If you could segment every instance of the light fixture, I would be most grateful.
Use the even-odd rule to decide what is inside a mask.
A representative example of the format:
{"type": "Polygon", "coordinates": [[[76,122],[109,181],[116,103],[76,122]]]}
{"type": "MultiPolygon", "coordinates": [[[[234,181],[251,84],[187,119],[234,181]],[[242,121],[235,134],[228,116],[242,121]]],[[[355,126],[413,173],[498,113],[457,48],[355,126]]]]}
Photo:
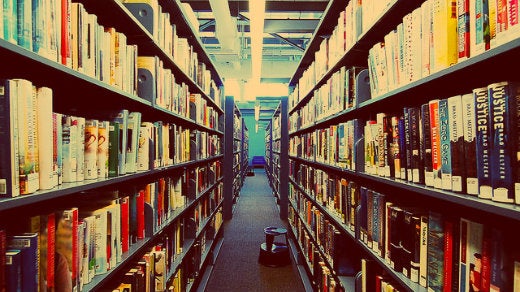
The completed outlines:
{"type": "MultiPolygon", "coordinates": [[[[260,104],[257,102],[254,107],[254,113],[255,119],[258,123],[259,120],[260,112],[260,104]]],[[[257,125],[258,127],[258,124],[257,125]]]]}
{"type": "Polygon", "coordinates": [[[251,79],[257,82],[260,82],[261,74],[262,57],[263,35],[265,15],[265,0],[252,0],[249,2],[250,20],[251,44],[251,50],[252,72],[251,79]]]}
{"type": "Polygon", "coordinates": [[[215,19],[215,32],[221,46],[223,50],[235,52],[238,51],[238,35],[236,19],[232,17],[229,8],[228,1],[214,0],[209,0],[211,8],[213,12],[215,19]]]}

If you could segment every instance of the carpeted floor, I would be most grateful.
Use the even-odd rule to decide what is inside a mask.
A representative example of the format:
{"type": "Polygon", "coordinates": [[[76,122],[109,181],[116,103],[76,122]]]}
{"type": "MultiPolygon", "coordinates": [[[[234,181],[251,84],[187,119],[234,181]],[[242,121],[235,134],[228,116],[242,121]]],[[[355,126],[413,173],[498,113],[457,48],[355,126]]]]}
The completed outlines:
{"type": "Polygon", "coordinates": [[[282,267],[267,267],[258,263],[260,244],[265,242],[264,228],[268,226],[285,227],[285,223],[280,219],[278,210],[267,179],[263,169],[255,169],[255,175],[246,177],[232,220],[225,222],[224,241],[205,291],[211,292],[236,291],[267,291],[271,292],[280,291],[305,291],[292,258],[292,264],[282,267]]]}

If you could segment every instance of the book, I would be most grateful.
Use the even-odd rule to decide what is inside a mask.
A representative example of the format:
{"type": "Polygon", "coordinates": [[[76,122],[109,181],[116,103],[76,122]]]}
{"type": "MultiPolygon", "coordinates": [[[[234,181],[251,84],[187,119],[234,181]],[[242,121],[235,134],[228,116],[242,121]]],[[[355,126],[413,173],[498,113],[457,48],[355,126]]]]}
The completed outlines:
{"type": "Polygon", "coordinates": [[[106,121],[101,121],[98,123],[97,144],[97,178],[108,178],[109,168],[109,156],[110,126],[110,122],[106,121]]]}
{"type": "Polygon", "coordinates": [[[451,154],[452,178],[451,184],[452,186],[452,190],[456,192],[464,192],[466,187],[465,172],[465,165],[466,155],[464,151],[464,138],[462,102],[460,94],[449,98],[448,99],[448,113],[451,154]]]}
{"type": "Polygon", "coordinates": [[[141,121],[141,112],[131,112],[128,116],[127,138],[126,157],[125,155],[126,163],[125,169],[127,173],[132,173],[136,172],[137,161],[140,129],[141,121]]]}
{"type": "Polygon", "coordinates": [[[432,66],[432,72],[436,72],[452,65],[456,63],[458,59],[457,36],[457,15],[456,11],[457,7],[457,0],[433,0],[432,8],[433,28],[432,32],[433,40],[433,54],[434,58],[432,66]]]}
{"type": "Polygon", "coordinates": [[[62,170],[63,182],[65,183],[77,181],[77,162],[78,158],[77,153],[77,147],[78,125],[76,117],[68,115],[62,115],[62,165],[63,163],[62,170]]]}
{"type": "Polygon", "coordinates": [[[33,29],[32,21],[33,23],[32,12],[32,0],[17,0],[17,44],[22,47],[31,51],[33,50],[33,44],[32,40],[33,36],[32,27],[33,29]]]}
{"type": "Polygon", "coordinates": [[[428,263],[428,223],[429,217],[427,213],[421,216],[420,229],[421,229],[420,240],[420,255],[419,278],[419,284],[424,287],[427,287],[428,273],[427,275],[428,263]]]}
{"type": "Polygon", "coordinates": [[[40,176],[39,177],[39,189],[51,189],[56,186],[54,177],[58,174],[54,173],[53,152],[53,129],[51,125],[52,123],[52,113],[53,93],[51,89],[47,87],[41,87],[37,89],[37,120],[38,142],[38,163],[40,176]]]}
{"type": "Polygon", "coordinates": [[[473,89],[473,93],[475,104],[476,130],[476,137],[475,135],[476,145],[477,175],[478,180],[479,192],[478,194],[479,198],[487,199],[491,199],[493,191],[491,184],[491,165],[492,167],[491,156],[490,124],[489,102],[488,91],[486,87],[473,89]]]}
{"type": "Polygon", "coordinates": [[[442,163],[441,158],[441,143],[440,131],[439,106],[439,100],[436,99],[429,102],[430,116],[431,137],[432,155],[432,167],[434,187],[438,188],[442,188],[441,167],[442,163]]]}
{"type": "Polygon", "coordinates": [[[458,39],[457,37],[458,49],[458,58],[459,62],[470,57],[470,11],[470,0],[457,0],[457,31],[458,39]]]}
{"type": "Polygon", "coordinates": [[[452,155],[450,135],[450,127],[448,101],[447,99],[441,99],[439,102],[439,118],[440,150],[441,174],[442,189],[448,190],[452,190],[452,155]]]}
{"type": "Polygon", "coordinates": [[[461,251],[460,278],[459,283],[460,291],[479,291],[481,287],[482,249],[483,229],[483,225],[465,218],[461,218],[461,241],[461,251]]]}
{"type": "Polygon", "coordinates": [[[424,181],[426,186],[434,186],[433,174],[432,161],[431,136],[430,116],[429,107],[428,103],[421,105],[421,125],[422,129],[423,141],[421,149],[422,153],[421,158],[423,159],[424,169],[424,177],[425,177],[424,181]]]}
{"type": "Polygon", "coordinates": [[[444,280],[444,246],[445,242],[444,235],[444,220],[441,213],[430,211],[428,221],[428,253],[427,257],[428,261],[428,277],[427,286],[430,291],[442,291],[444,280]]]}
{"type": "Polygon", "coordinates": [[[520,121],[520,114],[518,111],[520,103],[520,90],[518,84],[511,82],[500,82],[488,85],[488,92],[490,108],[490,134],[489,132],[491,148],[490,152],[491,160],[490,170],[491,174],[492,198],[495,201],[510,203],[515,201],[516,194],[515,183],[517,182],[518,172],[516,168],[518,164],[519,142],[519,136],[518,125],[520,121]]]}
{"type": "Polygon", "coordinates": [[[118,175],[122,175],[126,174],[126,156],[128,144],[128,121],[129,111],[125,109],[119,112],[113,121],[119,123],[119,137],[118,160],[118,175]]]}
{"type": "Polygon", "coordinates": [[[39,279],[40,291],[52,291],[55,287],[54,283],[55,271],[55,240],[56,230],[55,213],[50,213],[46,215],[37,215],[30,218],[30,232],[38,234],[38,242],[40,254],[39,279]]]}
{"type": "Polygon", "coordinates": [[[38,234],[36,233],[25,233],[23,234],[12,235],[7,237],[8,249],[17,249],[21,251],[22,270],[21,274],[22,282],[22,291],[39,291],[39,270],[40,258],[38,234]]]}
{"type": "Polygon", "coordinates": [[[0,229],[0,291],[6,291],[6,249],[7,251],[6,231],[2,229],[0,229]]]}
{"type": "Polygon", "coordinates": [[[6,278],[5,287],[6,291],[22,292],[22,276],[22,266],[23,262],[22,257],[22,251],[18,249],[8,249],[5,253],[5,268],[6,266],[5,275],[5,280],[6,278]]]}
{"type": "Polygon", "coordinates": [[[17,114],[18,124],[19,170],[20,172],[19,180],[20,186],[20,194],[29,194],[33,193],[39,189],[39,175],[37,135],[36,99],[35,89],[30,81],[23,79],[14,79],[17,84],[17,92],[16,94],[18,102],[18,116],[17,114]]]}
{"type": "Polygon", "coordinates": [[[464,140],[464,152],[465,154],[464,165],[466,173],[466,192],[471,195],[478,195],[478,182],[477,173],[476,150],[476,128],[475,103],[473,95],[474,94],[469,93],[463,94],[461,99],[462,103],[463,132],[464,140]]]}
{"type": "Polygon", "coordinates": [[[77,123],[77,132],[76,149],[77,153],[76,176],[76,181],[84,181],[85,177],[85,125],[86,119],[83,117],[76,117],[77,123]]]}
{"type": "Polygon", "coordinates": [[[121,147],[121,140],[120,136],[121,136],[120,126],[121,126],[119,122],[111,121],[109,122],[108,135],[108,177],[115,177],[119,175],[119,162],[120,156],[119,151],[121,147]]]}
{"type": "Polygon", "coordinates": [[[85,179],[96,179],[98,176],[98,157],[97,159],[98,147],[99,124],[98,120],[92,119],[87,119],[85,122],[85,127],[84,150],[85,155],[84,158],[84,169],[85,179]]]}
{"type": "Polygon", "coordinates": [[[4,79],[0,79],[0,139],[1,143],[0,152],[0,177],[0,196],[16,197],[20,195],[19,172],[20,174],[18,134],[18,117],[17,84],[14,80],[4,79]]]}
{"type": "Polygon", "coordinates": [[[79,280],[78,269],[79,265],[78,250],[78,208],[71,208],[56,212],[56,256],[55,260],[56,264],[55,277],[55,284],[56,290],[65,289],[71,291],[78,291],[79,287],[79,280]]]}

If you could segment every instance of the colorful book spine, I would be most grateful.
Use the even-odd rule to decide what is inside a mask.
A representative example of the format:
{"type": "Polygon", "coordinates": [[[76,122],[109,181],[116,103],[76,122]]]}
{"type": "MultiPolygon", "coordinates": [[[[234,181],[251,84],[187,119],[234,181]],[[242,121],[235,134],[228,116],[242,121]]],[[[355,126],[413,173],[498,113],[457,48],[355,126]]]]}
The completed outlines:
{"type": "Polygon", "coordinates": [[[98,175],[98,168],[97,164],[98,160],[97,156],[98,150],[98,120],[88,119],[85,123],[84,154],[84,169],[85,179],[97,179],[98,175]]]}
{"type": "Polygon", "coordinates": [[[17,0],[17,41],[18,45],[22,47],[31,51],[33,50],[32,41],[32,0],[17,0]]]}
{"type": "Polygon", "coordinates": [[[433,174],[432,161],[432,153],[430,117],[429,105],[424,103],[421,107],[421,122],[423,141],[422,146],[422,153],[421,158],[423,159],[424,169],[424,181],[426,186],[434,186],[433,174]]]}
{"type": "Polygon", "coordinates": [[[77,154],[76,177],[76,181],[84,181],[85,177],[85,127],[86,119],[83,117],[77,117],[77,133],[76,148],[77,154]]]}
{"type": "Polygon", "coordinates": [[[3,35],[3,39],[13,44],[17,44],[18,32],[18,10],[17,6],[19,1],[11,0],[13,1],[3,1],[3,32],[2,30],[3,35]]]}
{"type": "Polygon", "coordinates": [[[452,190],[452,155],[450,135],[450,127],[448,101],[447,99],[440,99],[439,104],[440,140],[441,173],[442,189],[448,190],[452,190]]]}
{"type": "Polygon", "coordinates": [[[62,140],[63,166],[62,170],[64,183],[73,182],[77,182],[77,148],[78,126],[77,118],[72,116],[62,115],[62,140]]]}
{"type": "Polygon", "coordinates": [[[441,143],[440,130],[439,107],[439,100],[433,100],[429,102],[430,116],[431,137],[432,153],[432,168],[434,184],[434,187],[438,188],[442,188],[441,169],[442,162],[441,159],[441,143]]]}
{"type": "Polygon", "coordinates": [[[457,0],[457,21],[458,27],[457,25],[458,39],[457,37],[458,45],[458,57],[459,61],[463,60],[470,57],[470,22],[469,9],[470,9],[469,5],[470,1],[468,0],[457,0]]]}
{"type": "Polygon", "coordinates": [[[493,200],[501,202],[512,203],[515,201],[515,180],[519,170],[513,168],[518,164],[516,155],[518,152],[518,124],[520,120],[519,106],[520,102],[520,90],[518,85],[511,82],[500,82],[488,85],[488,92],[490,108],[490,117],[491,171],[491,185],[493,188],[493,200]]]}
{"type": "Polygon", "coordinates": [[[120,137],[121,133],[120,128],[120,122],[111,121],[109,122],[108,139],[109,143],[108,144],[108,177],[115,177],[119,175],[119,151],[121,142],[120,137]]]}
{"type": "Polygon", "coordinates": [[[58,269],[55,275],[56,290],[67,288],[61,285],[69,285],[72,283],[71,287],[72,291],[78,291],[78,277],[79,279],[78,270],[79,265],[78,250],[78,208],[72,208],[56,213],[56,253],[57,255],[56,260],[58,269]],[[60,273],[58,272],[60,268],[64,268],[61,264],[66,263],[66,267],[69,272],[68,276],[64,279],[65,274],[60,273]]]}
{"type": "Polygon", "coordinates": [[[475,102],[476,130],[476,149],[477,171],[479,190],[479,198],[491,199],[493,191],[491,184],[491,168],[492,164],[490,132],[491,131],[490,124],[490,120],[488,91],[486,87],[473,89],[473,93],[475,102]]]}
{"type": "Polygon", "coordinates": [[[427,283],[429,291],[442,291],[444,280],[444,224],[442,214],[430,211],[429,215],[428,224],[428,279],[427,283]]]}
{"type": "Polygon", "coordinates": [[[126,156],[128,144],[128,122],[129,110],[121,110],[116,117],[114,121],[119,123],[119,136],[120,142],[118,152],[118,175],[122,175],[126,174],[126,156]]]}

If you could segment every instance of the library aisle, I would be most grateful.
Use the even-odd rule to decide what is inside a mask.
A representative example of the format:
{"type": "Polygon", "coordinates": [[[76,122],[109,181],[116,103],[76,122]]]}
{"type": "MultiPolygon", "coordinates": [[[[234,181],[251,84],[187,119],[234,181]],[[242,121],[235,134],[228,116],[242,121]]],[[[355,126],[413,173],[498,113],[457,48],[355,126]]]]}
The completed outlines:
{"type": "Polygon", "coordinates": [[[280,220],[279,213],[266,176],[263,169],[255,169],[255,176],[247,176],[233,215],[233,219],[225,223],[224,236],[224,242],[205,291],[209,292],[238,291],[305,291],[293,260],[291,265],[280,267],[267,267],[258,263],[260,244],[266,240],[262,229],[268,226],[285,227],[284,222],[280,220]]]}

